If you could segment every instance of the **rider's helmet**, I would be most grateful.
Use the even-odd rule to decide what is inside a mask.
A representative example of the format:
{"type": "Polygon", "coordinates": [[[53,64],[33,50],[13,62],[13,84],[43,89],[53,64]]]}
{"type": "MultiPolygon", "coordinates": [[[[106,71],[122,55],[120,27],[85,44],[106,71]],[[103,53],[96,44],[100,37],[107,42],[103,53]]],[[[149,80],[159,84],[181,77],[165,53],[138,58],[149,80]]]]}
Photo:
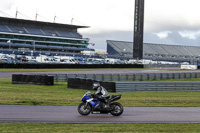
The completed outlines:
{"type": "Polygon", "coordinates": [[[93,89],[96,90],[97,90],[97,88],[101,85],[97,82],[93,83],[93,89]]]}

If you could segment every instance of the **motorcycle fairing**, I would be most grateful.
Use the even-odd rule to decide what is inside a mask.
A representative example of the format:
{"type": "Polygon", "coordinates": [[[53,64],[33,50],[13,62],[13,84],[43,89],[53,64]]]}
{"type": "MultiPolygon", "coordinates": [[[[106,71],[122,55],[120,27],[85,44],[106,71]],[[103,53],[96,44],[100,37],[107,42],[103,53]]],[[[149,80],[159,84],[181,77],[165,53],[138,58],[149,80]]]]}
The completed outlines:
{"type": "Polygon", "coordinates": [[[92,98],[91,98],[87,100],[86,100],[89,104],[95,107],[96,105],[100,104],[100,101],[96,99],[92,98]],[[95,103],[95,101],[96,101],[96,102],[95,103]]]}

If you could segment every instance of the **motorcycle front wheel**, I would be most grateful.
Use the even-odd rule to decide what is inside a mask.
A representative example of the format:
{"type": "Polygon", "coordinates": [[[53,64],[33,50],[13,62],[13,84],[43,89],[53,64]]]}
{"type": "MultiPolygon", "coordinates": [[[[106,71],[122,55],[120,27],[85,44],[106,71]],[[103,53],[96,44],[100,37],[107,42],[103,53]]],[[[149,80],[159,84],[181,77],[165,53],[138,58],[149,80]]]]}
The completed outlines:
{"type": "Polygon", "coordinates": [[[123,112],[123,106],[119,103],[115,102],[115,103],[110,104],[111,109],[110,113],[115,116],[118,116],[122,114],[123,112]]]}
{"type": "Polygon", "coordinates": [[[91,106],[86,104],[87,103],[83,103],[79,104],[78,108],[78,112],[82,115],[89,115],[91,111],[91,106]]]}

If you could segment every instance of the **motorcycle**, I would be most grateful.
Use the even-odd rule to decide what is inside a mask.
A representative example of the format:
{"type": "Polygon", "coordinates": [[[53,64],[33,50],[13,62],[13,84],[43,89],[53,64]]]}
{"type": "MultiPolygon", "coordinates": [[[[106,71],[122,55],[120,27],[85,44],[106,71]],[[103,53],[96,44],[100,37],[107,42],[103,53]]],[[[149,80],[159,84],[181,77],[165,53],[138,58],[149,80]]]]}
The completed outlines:
{"type": "Polygon", "coordinates": [[[78,108],[78,112],[82,115],[89,115],[90,113],[95,114],[95,113],[106,114],[110,113],[115,116],[118,116],[122,114],[123,112],[123,107],[120,103],[116,102],[112,102],[115,101],[121,98],[121,95],[113,95],[108,99],[104,102],[99,100],[95,98],[95,95],[91,94],[91,92],[89,91],[87,92],[86,92],[82,98],[82,103],[79,104],[78,108]]]}

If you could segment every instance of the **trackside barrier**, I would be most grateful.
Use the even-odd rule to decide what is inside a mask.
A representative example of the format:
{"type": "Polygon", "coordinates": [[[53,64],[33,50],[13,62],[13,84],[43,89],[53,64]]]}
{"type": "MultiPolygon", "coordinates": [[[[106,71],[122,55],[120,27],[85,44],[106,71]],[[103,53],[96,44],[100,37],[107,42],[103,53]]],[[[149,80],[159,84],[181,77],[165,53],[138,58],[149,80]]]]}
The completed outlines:
{"type": "MultiPolygon", "coordinates": [[[[93,86],[92,86],[95,81],[96,83],[96,80],[87,79],[73,78],[69,78],[68,81],[67,87],[70,88],[77,89],[92,90],[93,86]]],[[[115,83],[113,82],[108,82],[98,81],[101,85],[102,86],[106,88],[108,90],[106,91],[112,92],[116,92],[116,90],[115,83]]]]}
{"type": "MultiPolygon", "coordinates": [[[[108,82],[98,81],[104,87],[110,92],[148,92],[165,91],[200,91],[200,83],[198,82],[108,82]]],[[[96,80],[87,79],[73,78],[69,78],[68,81],[68,88],[79,89],[91,90],[92,89],[92,85],[96,80]]]]}
{"type": "Polygon", "coordinates": [[[128,74],[47,74],[50,76],[54,76],[54,81],[57,82],[64,82],[68,81],[68,78],[76,78],[89,79],[101,81],[147,81],[158,80],[175,79],[193,78],[200,78],[200,72],[192,72],[188,73],[185,72],[181,73],[146,73],[128,74]]]}
{"type": "Polygon", "coordinates": [[[73,68],[71,69],[76,68],[144,68],[144,65],[140,64],[65,64],[49,63],[16,63],[18,64],[10,63],[1,63],[0,68],[22,68],[26,69],[35,68],[33,69],[41,68],[39,69],[44,68],[73,68]]]}
{"type": "Polygon", "coordinates": [[[200,91],[200,82],[116,82],[116,92],[146,92],[163,91],[200,91]]]}
{"type": "Polygon", "coordinates": [[[12,77],[12,84],[27,84],[42,85],[54,85],[54,78],[53,76],[43,75],[29,75],[25,74],[27,75],[21,74],[13,74],[12,77]]]}

